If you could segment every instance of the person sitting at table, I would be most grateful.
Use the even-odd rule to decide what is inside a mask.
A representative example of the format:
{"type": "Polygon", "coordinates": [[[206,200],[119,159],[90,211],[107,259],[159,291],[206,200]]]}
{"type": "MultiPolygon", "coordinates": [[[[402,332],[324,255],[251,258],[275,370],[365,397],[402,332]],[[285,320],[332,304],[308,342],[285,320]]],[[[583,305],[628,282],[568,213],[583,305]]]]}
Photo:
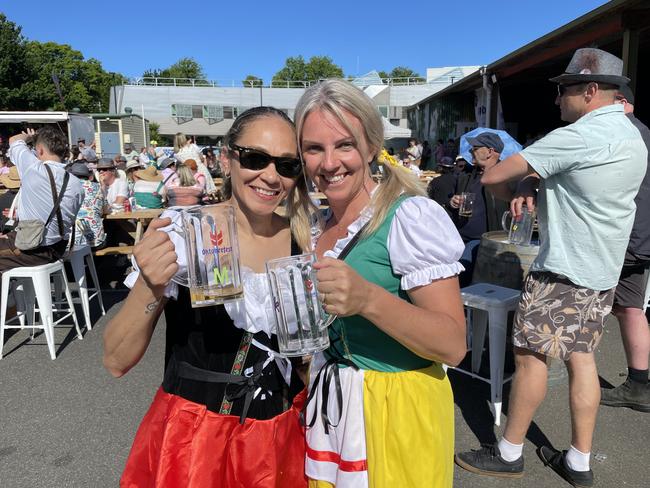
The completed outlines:
{"type": "Polygon", "coordinates": [[[161,160],[159,160],[158,164],[163,178],[163,182],[167,188],[168,188],[174,185],[177,185],[178,177],[176,173],[176,167],[179,162],[175,157],[166,157],[161,160]]]}
{"type": "Polygon", "coordinates": [[[207,180],[204,174],[198,170],[198,166],[197,162],[193,159],[187,159],[182,163],[191,170],[195,180],[198,185],[205,191],[207,187],[207,180]]]}
{"type": "Polygon", "coordinates": [[[74,246],[77,248],[88,246],[95,248],[103,246],[106,239],[106,234],[104,230],[102,215],[105,204],[105,198],[99,183],[92,180],[92,173],[88,168],[85,160],[77,160],[67,167],[67,171],[81,180],[84,195],[82,205],[77,214],[74,246]]]}
{"type": "Polygon", "coordinates": [[[196,180],[195,176],[189,167],[182,163],[178,165],[176,172],[177,177],[174,184],[170,185],[167,191],[167,197],[168,199],[167,206],[189,206],[199,204],[204,193],[204,189],[196,180]]]}
{"type": "Polygon", "coordinates": [[[135,181],[133,192],[137,209],[156,209],[163,208],[163,201],[166,197],[166,188],[163,182],[162,176],[152,165],[143,170],[135,171],[133,174],[135,181]]]}
{"type": "Polygon", "coordinates": [[[133,196],[133,189],[135,181],[134,175],[135,171],[143,169],[143,165],[141,164],[139,160],[132,160],[127,163],[125,172],[127,181],[128,189],[128,194],[129,198],[133,196]]]}
{"type": "Polygon", "coordinates": [[[4,157],[5,156],[0,155],[0,176],[3,176],[8,174],[10,170],[11,166],[9,159],[4,157]]]}
{"type": "Polygon", "coordinates": [[[96,167],[99,175],[99,179],[105,198],[105,204],[104,213],[113,213],[123,211],[124,203],[128,196],[128,186],[127,181],[118,177],[115,165],[113,161],[107,158],[101,158],[96,167]]]}
{"type": "Polygon", "coordinates": [[[16,215],[16,206],[14,205],[14,201],[19,191],[21,184],[19,173],[16,167],[12,166],[9,170],[8,174],[0,176],[0,184],[6,188],[6,192],[0,195],[0,208],[1,212],[0,217],[0,234],[5,234],[12,229],[15,223],[16,215]]]}

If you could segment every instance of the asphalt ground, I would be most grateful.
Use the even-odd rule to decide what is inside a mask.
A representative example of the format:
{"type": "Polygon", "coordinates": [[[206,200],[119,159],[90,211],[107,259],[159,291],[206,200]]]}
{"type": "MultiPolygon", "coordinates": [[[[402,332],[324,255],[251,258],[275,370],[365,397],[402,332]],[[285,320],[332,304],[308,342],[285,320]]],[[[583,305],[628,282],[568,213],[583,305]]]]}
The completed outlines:
{"type": "MultiPolygon", "coordinates": [[[[110,307],[106,316],[99,318],[91,331],[84,331],[84,340],[76,340],[70,325],[55,330],[58,358],[50,361],[44,336],[40,334],[32,341],[27,331],[18,331],[5,340],[4,358],[0,361],[0,488],[80,487],[116,487],[137,427],[161,380],[164,350],[164,318],[160,322],[147,352],[138,365],[123,378],[113,379],[102,367],[102,334],[106,323],[117,310],[125,291],[108,291],[103,294],[110,307]]],[[[595,435],[593,468],[597,487],[648,487],[650,416],[630,410],[601,407],[595,435]]],[[[526,472],[524,478],[516,480],[478,476],[456,467],[454,487],[532,487],[545,488],[569,486],[548,468],[544,467],[534,452],[537,445],[548,444],[566,450],[570,441],[570,422],[568,406],[568,387],[565,379],[550,388],[530,430],[524,449],[526,472]]],[[[489,385],[453,371],[450,375],[456,399],[456,450],[467,450],[497,439],[505,423],[504,415],[501,428],[495,428],[488,406],[489,385]]],[[[617,324],[610,316],[597,356],[601,378],[604,383],[617,385],[624,380],[625,362],[617,324]]],[[[504,411],[507,415],[508,383],[504,389],[504,411]]]]}

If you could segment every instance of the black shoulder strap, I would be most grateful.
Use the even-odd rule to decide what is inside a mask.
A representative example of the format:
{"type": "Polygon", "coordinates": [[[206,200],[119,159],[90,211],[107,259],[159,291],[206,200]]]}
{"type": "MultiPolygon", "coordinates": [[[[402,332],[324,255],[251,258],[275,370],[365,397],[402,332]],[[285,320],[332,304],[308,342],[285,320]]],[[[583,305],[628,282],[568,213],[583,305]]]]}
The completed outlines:
{"type": "Polygon", "coordinates": [[[369,222],[366,222],[352,238],[344,248],[341,252],[338,257],[339,260],[344,260],[358,242],[362,234],[368,225],[369,222]]]}
{"type": "Polygon", "coordinates": [[[173,172],[169,174],[162,183],[163,183],[164,186],[168,180],[173,177],[176,173],[173,172]]]}
{"type": "Polygon", "coordinates": [[[61,189],[61,190],[57,195],[56,185],[52,171],[48,165],[44,164],[50,180],[51,187],[54,206],[45,223],[46,228],[56,213],[60,236],[64,238],[64,227],[62,214],[60,209],[60,205],[69,181],[70,173],[66,171],[61,189]]]}

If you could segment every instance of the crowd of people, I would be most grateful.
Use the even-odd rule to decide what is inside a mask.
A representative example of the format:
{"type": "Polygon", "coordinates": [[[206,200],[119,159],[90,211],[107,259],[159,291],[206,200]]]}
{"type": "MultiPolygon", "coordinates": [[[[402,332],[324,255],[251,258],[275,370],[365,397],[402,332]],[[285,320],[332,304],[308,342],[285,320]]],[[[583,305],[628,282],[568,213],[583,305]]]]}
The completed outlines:
{"type": "Polygon", "coordinates": [[[599,404],[650,412],[648,376],[650,333],[643,309],[650,253],[648,150],[650,131],[632,115],[634,97],[622,72],[622,61],[607,52],[591,48],[577,50],[565,73],[552,79],[558,90],[556,101],[566,126],[553,131],[516,155],[501,159],[504,142],[490,130],[470,139],[472,161],[456,156],[456,143],[439,141],[433,150],[413,139],[400,159],[384,151],[382,119],[369,97],[349,82],[329,79],[308,88],[297,103],[294,122],[278,109],[260,106],[241,113],[227,133],[220,157],[225,201],[235,209],[245,294],[242,302],[191,310],[189,290],[172,280],[188,272],[183,239],[173,229],[181,215],[177,207],[203,202],[214,192],[210,168],[215,162],[182,133],[175,137],[173,158],[152,147],[138,152],[131,147],[115,159],[98,159],[81,140],[71,162],[62,135],[48,128],[16,135],[10,139],[9,159],[17,166],[0,175],[0,181],[11,191],[19,177],[22,182],[17,205],[5,217],[9,220],[45,222],[43,238],[33,249],[17,249],[16,229],[0,238],[0,272],[16,265],[28,266],[60,258],[77,222],[84,222],[73,241],[97,247],[108,238],[99,225],[103,214],[131,208],[167,208],[133,249],[133,271],[124,281],[131,291],[104,333],[104,365],[111,374],[122,377],[142,359],[162,314],[166,320],[164,378],[138,430],[121,479],[121,486],[382,487],[452,487],[454,464],[480,475],[522,477],[524,436],[546,393],[548,358],[564,361],[569,371],[570,408],[557,414],[571,418],[571,445],[562,452],[543,445],[537,452],[542,461],[573,486],[593,486],[590,455],[599,404]],[[520,216],[523,206],[538,211],[540,251],[525,281],[513,326],[515,369],[506,430],[497,444],[454,454],[454,398],[444,365],[457,366],[466,355],[466,329],[459,287],[469,280],[480,235],[496,227],[505,208],[520,216]],[[330,347],[312,357],[289,360],[278,354],[272,299],[264,269],[269,259],[315,252],[319,294],[326,312],[337,317],[329,327],[330,347]],[[604,320],[612,309],[619,319],[629,367],[629,378],[619,387],[600,393],[594,353],[603,334],[604,320]],[[425,191],[412,167],[434,159],[442,173],[425,191]],[[326,196],[330,208],[319,212],[308,195],[310,183],[326,196]],[[461,193],[477,194],[471,216],[459,215],[461,193]],[[372,179],[371,165],[382,162],[381,184],[372,179]],[[286,218],[275,212],[286,201],[286,218]],[[248,380],[234,382],[241,371],[248,380]]]}

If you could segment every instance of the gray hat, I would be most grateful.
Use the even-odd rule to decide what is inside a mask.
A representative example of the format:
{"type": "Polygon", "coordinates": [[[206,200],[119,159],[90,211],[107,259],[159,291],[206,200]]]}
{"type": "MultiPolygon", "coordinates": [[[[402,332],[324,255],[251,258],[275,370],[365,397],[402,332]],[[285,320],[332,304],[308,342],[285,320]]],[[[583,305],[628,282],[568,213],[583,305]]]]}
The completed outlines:
{"type": "Polygon", "coordinates": [[[84,160],[78,160],[73,162],[65,169],[69,172],[75,176],[82,177],[86,178],[90,176],[91,172],[88,167],[84,160]]]}
{"type": "Polygon", "coordinates": [[[498,153],[502,153],[504,146],[504,144],[499,135],[493,132],[481,132],[478,136],[474,137],[467,137],[467,142],[473,147],[486,147],[494,149],[498,153]]]}
{"type": "Polygon", "coordinates": [[[446,156],[441,158],[441,159],[438,163],[439,166],[444,167],[454,167],[455,164],[451,157],[447,156],[446,156]]]}
{"type": "Polygon", "coordinates": [[[172,158],[168,157],[157,163],[160,169],[165,169],[174,164],[177,164],[178,162],[176,158],[172,158]]]}
{"type": "Polygon", "coordinates": [[[605,51],[594,48],[584,48],[576,50],[568,66],[563,74],[550,79],[551,82],[562,84],[581,82],[598,82],[616,85],[624,85],[629,83],[630,79],[622,75],[623,67],[623,61],[619,58],[605,51]]]}
{"type": "Polygon", "coordinates": [[[108,158],[101,158],[97,164],[95,169],[114,169],[116,168],[115,164],[112,159],[108,158]]]}

